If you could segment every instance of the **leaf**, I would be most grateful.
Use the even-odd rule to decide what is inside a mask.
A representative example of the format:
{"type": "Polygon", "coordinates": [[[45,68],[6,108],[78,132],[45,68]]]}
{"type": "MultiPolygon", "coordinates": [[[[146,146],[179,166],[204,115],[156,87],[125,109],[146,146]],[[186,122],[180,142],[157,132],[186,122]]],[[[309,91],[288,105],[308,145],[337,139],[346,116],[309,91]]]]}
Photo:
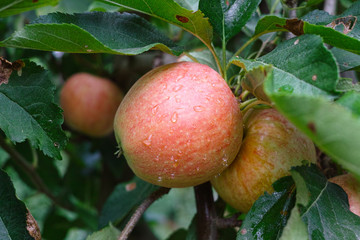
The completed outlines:
{"type": "Polygon", "coordinates": [[[345,107],[351,111],[352,111],[352,113],[358,117],[360,117],[360,93],[358,92],[349,92],[336,101],[337,103],[345,107]]]}
{"type": "MultiPolygon", "coordinates": [[[[360,239],[360,217],[352,213],[349,209],[348,197],[341,187],[335,184],[328,182],[324,175],[313,164],[309,167],[305,166],[295,167],[292,168],[291,173],[297,187],[296,202],[296,208],[293,210],[298,212],[298,216],[293,216],[291,215],[289,220],[295,217],[301,217],[301,219],[305,224],[309,239],[335,239],[360,239]]],[[[292,228],[296,231],[297,226],[292,224],[292,228]]]]}
{"type": "Polygon", "coordinates": [[[14,187],[8,175],[4,171],[0,169],[0,226],[0,240],[33,240],[34,238],[30,236],[30,235],[27,229],[27,217],[28,211],[24,203],[19,200],[16,196],[14,187]]]}
{"type": "Polygon", "coordinates": [[[338,64],[341,73],[342,72],[350,70],[355,70],[360,71],[360,55],[356,54],[337,48],[332,48],[331,51],[335,58],[338,64]]]}
{"type": "Polygon", "coordinates": [[[111,224],[108,224],[110,225],[92,234],[85,239],[88,240],[100,240],[98,239],[105,240],[116,240],[118,239],[120,235],[120,231],[111,224]]]}
{"type": "Polygon", "coordinates": [[[259,21],[256,27],[254,36],[259,36],[269,32],[280,31],[290,31],[296,35],[309,34],[315,34],[321,36],[324,42],[329,44],[335,47],[343,49],[356,54],[360,54],[360,25],[357,19],[360,18],[360,1],[357,1],[347,10],[341,15],[337,16],[332,16],[322,11],[316,10],[305,16],[304,16],[302,20],[296,19],[287,19],[275,16],[266,16],[259,21]]]}
{"type": "Polygon", "coordinates": [[[256,201],[246,216],[237,236],[237,240],[248,239],[279,239],[283,229],[290,215],[290,210],[294,207],[295,201],[295,192],[294,183],[291,177],[287,176],[278,180],[273,184],[274,192],[270,194],[266,192],[256,201]]]}
{"type": "Polygon", "coordinates": [[[166,240],[182,240],[186,239],[187,233],[187,231],[186,230],[181,228],[182,229],[179,229],[172,233],[166,240]]]}
{"type": "Polygon", "coordinates": [[[42,1],[36,0],[2,0],[0,3],[0,18],[5,17],[6,17],[24,12],[32,10],[45,6],[51,5],[55,5],[60,1],[58,0],[40,0],[42,1]]]}
{"type": "Polygon", "coordinates": [[[116,12],[112,13],[94,12],[89,13],[81,13],[73,15],[61,13],[54,13],[43,16],[35,20],[32,24],[26,25],[24,29],[17,31],[4,41],[0,42],[0,46],[22,48],[26,48],[49,51],[59,51],[75,53],[99,53],[126,54],[130,55],[139,54],[151,49],[157,49],[177,55],[181,53],[181,49],[173,42],[144,19],[134,14],[124,13],[121,14],[116,12]]]}
{"type": "Polygon", "coordinates": [[[191,33],[197,37],[203,42],[211,49],[211,44],[213,32],[212,26],[210,24],[207,18],[204,18],[203,12],[199,11],[194,12],[181,7],[179,4],[172,0],[101,0],[105,2],[108,2],[140,12],[153,16],[178,26],[191,33]]]}
{"type": "Polygon", "coordinates": [[[282,92],[276,92],[271,86],[271,79],[267,79],[264,86],[265,92],[275,104],[276,108],[283,114],[297,127],[304,132],[307,136],[311,138],[319,148],[330,156],[335,161],[343,166],[344,168],[353,173],[360,179],[360,166],[358,162],[358,156],[360,156],[360,126],[360,120],[355,117],[353,113],[344,107],[320,96],[314,96],[298,94],[293,94],[282,92]]]}
{"type": "MultiPolygon", "coordinates": [[[[187,53],[187,55],[183,55],[177,60],[180,61],[188,61],[193,62],[193,58],[192,60],[191,57],[196,59],[199,63],[205,64],[217,71],[217,66],[213,56],[209,49],[200,49],[199,50],[195,50],[187,53]]],[[[236,66],[232,65],[227,71],[227,76],[231,77],[239,73],[240,69],[236,66]]],[[[221,63],[222,61],[222,50],[218,48],[215,48],[215,51],[219,57],[220,61],[221,63]]],[[[233,53],[229,51],[226,51],[227,62],[228,61],[229,61],[233,55],[233,53]]]]}
{"type": "Polygon", "coordinates": [[[101,212],[99,219],[99,228],[103,228],[111,222],[117,225],[145,199],[152,193],[159,188],[159,187],[146,182],[136,177],[129,182],[117,185],[114,191],[109,197],[105,203],[101,212]]]}
{"type": "Polygon", "coordinates": [[[67,138],[61,128],[63,121],[61,110],[54,102],[54,86],[50,79],[47,71],[33,63],[25,60],[25,66],[22,70],[22,75],[18,76],[15,72],[11,76],[8,84],[4,84],[0,86],[0,127],[13,142],[23,142],[27,138],[31,142],[32,146],[40,149],[47,155],[53,158],[61,159],[60,150],[64,148],[67,142],[67,138]]]}
{"type": "Polygon", "coordinates": [[[173,0],[177,3],[182,7],[188,9],[188,10],[197,11],[199,8],[199,0],[173,0]]]}
{"type": "Polygon", "coordinates": [[[226,42],[238,33],[242,29],[256,10],[261,1],[261,0],[222,0],[216,0],[212,1],[204,0],[200,0],[199,5],[200,10],[207,16],[214,29],[214,31],[218,34],[220,38],[225,40],[226,42]]]}
{"type": "Polygon", "coordinates": [[[245,69],[247,72],[243,81],[242,86],[253,93],[257,98],[268,101],[268,98],[263,91],[263,82],[271,73],[271,80],[268,85],[275,92],[286,92],[296,94],[301,94],[315,96],[321,95],[331,99],[335,91],[338,78],[337,66],[330,52],[324,47],[320,37],[313,35],[305,35],[287,41],[282,43],[274,50],[268,54],[255,60],[247,60],[237,57],[232,58],[230,62],[245,69]],[[273,64],[272,68],[269,64],[273,64]]]}
{"type": "Polygon", "coordinates": [[[360,84],[358,83],[354,83],[352,79],[348,78],[340,78],[338,83],[336,87],[336,90],[340,92],[355,91],[360,92],[360,84]]]}

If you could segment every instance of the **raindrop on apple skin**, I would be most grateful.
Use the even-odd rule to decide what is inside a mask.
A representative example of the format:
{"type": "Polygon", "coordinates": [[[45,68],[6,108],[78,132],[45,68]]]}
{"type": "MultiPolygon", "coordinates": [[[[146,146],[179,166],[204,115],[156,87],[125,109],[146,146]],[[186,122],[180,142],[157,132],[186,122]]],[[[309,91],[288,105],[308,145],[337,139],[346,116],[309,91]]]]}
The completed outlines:
{"type": "Polygon", "coordinates": [[[194,106],[193,108],[195,112],[201,112],[205,110],[206,109],[202,106],[194,106]]]}
{"type": "Polygon", "coordinates": [[[174,112],[171,118],[171,122],[176,123],[177,122],[178,114],[175,112],[174,112]]]}

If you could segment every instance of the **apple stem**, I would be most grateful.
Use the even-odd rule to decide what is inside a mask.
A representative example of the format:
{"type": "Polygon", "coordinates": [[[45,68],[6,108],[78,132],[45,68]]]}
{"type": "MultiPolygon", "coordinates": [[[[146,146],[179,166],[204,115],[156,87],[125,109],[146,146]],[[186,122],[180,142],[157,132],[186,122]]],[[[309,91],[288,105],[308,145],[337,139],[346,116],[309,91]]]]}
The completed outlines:
{"type": "Polygon", "coordinates": [[[225,218],[221,218],[219,217],[215,219],[216,224],[217,228],[222,229],[229,228],[240,227],[242,223],[242,221],[240,220],[238,220],[239,215],[241,215],[241,213],[237,213],[231,217],[225,218]]]}
{"type": "Polygon", "coordinates": [[[215,218],[216,220],[216,214],[213,196],[212,189],[210,182],[207,182],[200,185],[194,187],[196,203],[197,211],[196,219],[197,239],[200,240],[213,240],[217,239],[217,228],[215,218]]]}
{"type": "Polygon", "coordinates": [[[166,194],[170,191],[170,188],[167,188],[163,187],[152,193],[149,197],[142,202],[132,215],[130,219],[127,223],[123,230],[122,230],[118,240],[124,240],[128,239],[129,234],[130,234],[143,214],[152,203],[166,194]]]}

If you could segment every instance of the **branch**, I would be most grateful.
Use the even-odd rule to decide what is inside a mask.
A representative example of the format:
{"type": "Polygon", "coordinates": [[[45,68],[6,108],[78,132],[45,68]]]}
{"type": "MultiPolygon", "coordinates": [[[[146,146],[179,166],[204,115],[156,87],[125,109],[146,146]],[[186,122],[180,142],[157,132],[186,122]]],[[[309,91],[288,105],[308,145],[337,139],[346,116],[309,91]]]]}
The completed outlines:
{"type": "Polygon", "coordinates": [[[126,225],[122,231],[118,239],[119,240],[126,240],[143,214],[150,205],[155,201],[170,191],[170,190],[171,189],[162,187],[156,191],[151,194],[148,198],[144,200],[141,204],[135,211],[126,225]]]}
{"type": "Polygon", "coordinates": [[[43,193],[47,196],[57,205],[61,207],[70,211],[73,211],[72,207],[65,204],[52,194],[51,192],[44,183],[41,178],[38,174],[33,166],[21,155],[7,143],[6,142],[4,138],[0,136],[0,147],[4,149],[10,156],[14,163],[18,165],[28,176],[37,189],[39,191],[43,193]]]}
{"type": "Polygon", "coordinates": [[[242,223],[242,221],[240,220],[238,220],[240,213],[239,214],[235,214],[234,216],[227,218],[215,218],[215,221],[217,228],[222,229],[229,228],[240,227],[242,223]]]}
{"type": "Polygon", "coordinates": [[[217,240],[217,228],[214,220],[216,215],[212,190],[210,182],[205,183],[194,187],[196,201],[197,213],[197,240],[217,240]]]}

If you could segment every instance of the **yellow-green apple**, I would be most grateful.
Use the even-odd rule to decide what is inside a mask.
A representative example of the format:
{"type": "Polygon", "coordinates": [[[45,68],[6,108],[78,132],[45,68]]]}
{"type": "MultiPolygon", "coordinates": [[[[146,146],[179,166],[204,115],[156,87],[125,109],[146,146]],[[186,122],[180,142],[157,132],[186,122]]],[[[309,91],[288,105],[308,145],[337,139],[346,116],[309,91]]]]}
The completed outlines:
{"type": "Polygon", "coordinates": [[[168,187],[185,187],[197,185],[207,181],[222,171],[232,162],[240,148],[243,133],[242,116],[236,99],[224,80],[218,73],[206,65],[190,62],[180,62],[161,66],[149,72],[136,82],[124,98],[117,111],[114,124],[115,135],[126,158],[129,165],[136,175],[144,180],[157,185],[168,187]]]}
{"type": "Polygon", "coordinates": [[[270,192],[273,190],[271,186],[273,182],[282,177],[289,175],[289,171],[292,166],[301,165],[304,159],[311,162],[316,162],[316,154],[314,144],[275,109],[270,108],[268,109],[262,109],[250,110],[244,117],[244,139],[237,157],[229,167],[219,175],[214,177],[211,182],[221,198],[230,205],[241,212],[248,212],[253,204],[265,191],[270,192]]]}
{"type": "Polygon", "coordinates": [[[114,83],[107,79],[96,76],[86,73],[78,73],[71,76],[65,83],[61,91],[60,98],[60,102],[63,112],[65,121],[70,128],[93,137],[102,137],[107,135],[113,131],[113,122],[116,111],[123,97],[123,93],[114,83]]]}
{"type": "Polygon", "coordinates": [[[349,174],[343,174],[329,179],[329,181],[341,186],[348,196],[348,198],[350,209],[353,213],[359,216],[360,216],[360,184],[354,177],[349,174]]]}

